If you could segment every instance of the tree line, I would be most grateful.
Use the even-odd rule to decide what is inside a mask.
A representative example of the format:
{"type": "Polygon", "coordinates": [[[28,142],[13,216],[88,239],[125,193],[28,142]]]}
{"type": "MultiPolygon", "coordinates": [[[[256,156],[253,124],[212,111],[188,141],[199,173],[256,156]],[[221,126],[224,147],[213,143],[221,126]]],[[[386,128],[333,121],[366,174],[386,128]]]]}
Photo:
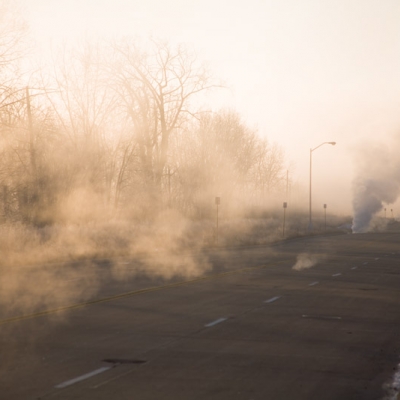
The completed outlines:
{"type": "Polygon", "coordinates": [[[284,191],[285,181],[284,155],[279,147],[260,137],[255,129],[248,126],[238,113],[232,110],[213,111],[203,105],[208,91],[221,90],[221,85],[198,59],[193,49],[184,45],[174,45],[158,40],[141,41],[137,39],[127,38],[106,42],[88,42],[60,48],[53,54],[52,63],[30,73],[28,81],[21,71],[24,59],[21,43],[26,35],[25,27],[10,26],[0,19],[0,204],[0,214],[3,221],[20,221],[37,226],[69,222],[84,223],[94,220],[120,217],[145,220],[168,207],[194,218],[207,218],[213,210],[215,196],[221,196],[229,212],[265,206],[273,194],[284,191]]]}

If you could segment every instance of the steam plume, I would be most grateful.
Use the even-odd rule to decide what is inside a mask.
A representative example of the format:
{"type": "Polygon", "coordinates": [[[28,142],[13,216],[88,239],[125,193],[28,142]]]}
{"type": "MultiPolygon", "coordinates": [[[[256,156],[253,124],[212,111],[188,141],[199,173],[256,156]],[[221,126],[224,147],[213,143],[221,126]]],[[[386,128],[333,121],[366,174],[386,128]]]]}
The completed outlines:
{"type": "Polygon", "coordinates": [[[383,209],[384,203],[389,204],[394,203],[400,194],[400,162],[398,158],[399,141],[397,139],[396,145],[391,147],[391,149],[381,146],[370,146],[368,150],[364,150],[359,167],[358,175],[353,182],[353,222],[352,229],[353,233],[360,233],[367,232],[371,227],[371,222],[374,215],[383,209]]]}
{"type": "Polygon", "coordinates": [[[299,271],[310,268],[317,264],[318,260],[317,256],[306,253],[302,253],[297,256],[297,259],[295,265],[291,268],[294,270],[299,271]]]}

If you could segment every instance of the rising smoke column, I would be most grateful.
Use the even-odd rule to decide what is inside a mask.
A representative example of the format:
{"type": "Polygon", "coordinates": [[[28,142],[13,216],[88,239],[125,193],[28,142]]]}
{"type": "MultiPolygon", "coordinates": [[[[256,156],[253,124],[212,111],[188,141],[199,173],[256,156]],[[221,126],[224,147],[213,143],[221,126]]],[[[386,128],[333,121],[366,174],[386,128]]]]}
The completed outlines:
{"type": "Polygon", "coordinates": [[[371,144],[363,149],[359,158],[357,175],[353,182],[353,220],[352,229],[353,233],[363,233],[369,230],[371,221],[374,215],[382,210],[384,203],[389,204],[394,203],[400,194],[400,140],[397,139],[392,145],[387,147],[382,145],[371,144]]]}

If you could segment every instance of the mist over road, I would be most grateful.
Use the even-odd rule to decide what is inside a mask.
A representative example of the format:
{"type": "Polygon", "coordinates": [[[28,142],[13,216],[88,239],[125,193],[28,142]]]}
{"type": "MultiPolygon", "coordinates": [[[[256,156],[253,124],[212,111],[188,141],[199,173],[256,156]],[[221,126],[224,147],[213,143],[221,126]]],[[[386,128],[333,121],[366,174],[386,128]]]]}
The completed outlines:
{"type": "Polygon", "coordinates": [[[382,233],[302,238],[270,246],[223,249],[210,249],[200,254],[210,262],[210,269],[200,277],[167,279],[142,273],[127,273],[122,280],[115,276],[115,264],[119,272],[140,270],[140,260],[119,260],[113,263],[103,261],[86,265],[70,265],[63,268],[76,271],[72,283],[80,288],[75,297],[66,297],[57,307],[66,307],[63,311],[34,316],[34,312],[58,309],[44,302],[29,314],[1,310],[0,333],[2,348],[0,383],[2,397],[9,399],[226,399],[277,399],[294,397],[304,399],[394,399],[395,392],[389,388],[395,374],[400,354],[399,287],[400,233],[382,233]],[[306,268],[292,269],[297,263],[311,258],[306,268]],[[95,276],[97,289],[90,293],[91,281],[95,276]]]}

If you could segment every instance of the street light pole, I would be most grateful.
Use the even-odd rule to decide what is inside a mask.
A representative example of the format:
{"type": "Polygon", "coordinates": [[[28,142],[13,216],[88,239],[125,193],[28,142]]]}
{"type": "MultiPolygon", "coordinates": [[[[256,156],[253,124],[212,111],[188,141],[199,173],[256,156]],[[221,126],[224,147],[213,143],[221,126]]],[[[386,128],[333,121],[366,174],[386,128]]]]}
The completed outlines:
{"type": "Polygon", "coordinates": [[[310,149],[310,162],[309,181],[309,221],[308,230],[311,231],[313,230],[312,219],[312,153],[320,147],[325,144],[335,145],[337,143],[335,142],[324,142],[312,149],[310,149]]]}
{"type": "Polygon", "coordinates": [[[313,230],[312,221],[312,151],[314,150],[310,149],[310,159],[309,178],[309,223],[308,230],[311,231],[313,230]]]}

